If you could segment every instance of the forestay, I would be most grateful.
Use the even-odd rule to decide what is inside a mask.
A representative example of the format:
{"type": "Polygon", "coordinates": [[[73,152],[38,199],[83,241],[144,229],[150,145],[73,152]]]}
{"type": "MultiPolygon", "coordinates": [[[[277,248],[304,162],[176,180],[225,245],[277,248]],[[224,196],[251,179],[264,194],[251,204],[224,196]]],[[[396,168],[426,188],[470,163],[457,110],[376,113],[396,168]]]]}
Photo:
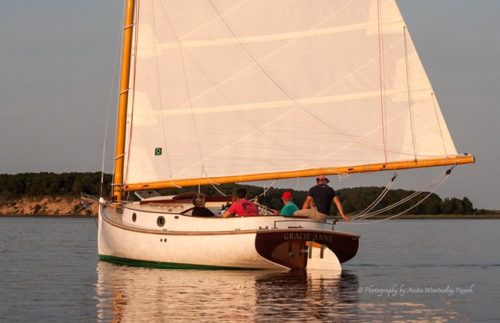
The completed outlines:
{"type": "Polygon", "coordinates": [[[125,184],[171,182],[188,179],[222,179],[229,176],[276,173],[302,170],[445,158],[458,155],[430,84],[398,8],[393,0],[251,0],[244,1],[222,0],[139,0],[137,5],[132,58],[125,153],[125,184]]]}

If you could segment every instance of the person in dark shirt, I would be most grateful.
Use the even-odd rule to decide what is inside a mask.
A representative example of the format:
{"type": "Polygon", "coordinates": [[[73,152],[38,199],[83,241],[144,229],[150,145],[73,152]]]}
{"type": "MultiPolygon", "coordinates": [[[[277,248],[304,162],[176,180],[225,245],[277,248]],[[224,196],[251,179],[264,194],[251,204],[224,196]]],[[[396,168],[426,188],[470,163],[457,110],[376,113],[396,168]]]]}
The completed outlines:
{"type": "Polygon", "coordinates": [[[294,212],[294,216],[303,216],[320,221],[324,221],[329,214],[332,202],[335,204],[340,214],[344,220],[349,221],[349,218],[344,213],[342,205],[333,188],[329,186],[328,187],[329,179],[322,175],[316,178],[317,184],[310,189],[307,197],[303,204],[302,209],[294,212]]]}
{"type": "Polygon", "coordinates": [[[210,217],[214,216],[214,213],[209,209],[205,207],[205,203],[206,201],[205,196],[201,194],[198,194],[193,197],[192,202],[194,206],[194,208],[192,208],[191,214],[192,216],[203,217],[210,217]]]}
{"type": "Polygon", "coordinates": [[[214,215],[214,213],[209,209],[203,206],[201,207],[195,206],[192,210],[191,214],[192,216],[203,217],[213,217],[214,215]]]}

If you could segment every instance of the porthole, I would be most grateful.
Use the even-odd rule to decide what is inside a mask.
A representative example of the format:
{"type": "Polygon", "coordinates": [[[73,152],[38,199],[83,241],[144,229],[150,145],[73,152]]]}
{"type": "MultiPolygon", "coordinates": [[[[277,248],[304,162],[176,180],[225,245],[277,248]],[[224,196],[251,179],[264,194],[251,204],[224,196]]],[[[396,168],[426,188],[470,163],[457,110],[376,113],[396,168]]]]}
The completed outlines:
{"type": "Polygon", "coordinates": [[[137,217],[136,213],[133,213],[132,217],[132,221],[135,222],[136,222],[137,217]]]}
{"type": "Polygon", "coordinates": [[[157,220],[157,224],[159,227],[163,227],[165,224],[165,218],[163,216],[159,216],[157,220]]]}

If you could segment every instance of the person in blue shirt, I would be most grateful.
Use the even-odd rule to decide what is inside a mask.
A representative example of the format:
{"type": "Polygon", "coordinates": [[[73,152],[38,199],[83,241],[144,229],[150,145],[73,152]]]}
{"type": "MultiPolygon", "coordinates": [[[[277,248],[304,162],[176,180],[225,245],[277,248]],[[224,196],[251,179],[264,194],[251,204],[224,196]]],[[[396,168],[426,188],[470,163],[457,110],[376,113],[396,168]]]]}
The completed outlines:
{"type": "Polygon", "coordinates": [[[287,191],[283,192],[282,197],[281,197],[284,204],[284,207],[280,210],[280,215],[287,216],[293,216],[294,212],[300,209],[297,206],[293,201],[293,197],[291,192],[287,191]]]}

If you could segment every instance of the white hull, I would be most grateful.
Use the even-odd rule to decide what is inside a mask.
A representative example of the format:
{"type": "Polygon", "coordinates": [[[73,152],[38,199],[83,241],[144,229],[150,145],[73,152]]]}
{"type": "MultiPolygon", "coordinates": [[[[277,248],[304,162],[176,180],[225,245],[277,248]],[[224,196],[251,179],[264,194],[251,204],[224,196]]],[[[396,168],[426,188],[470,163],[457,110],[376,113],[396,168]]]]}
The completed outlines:
{"type": "Polygon", "coordinates": [[[108,204],[101,203],[99,211],[98,250],[101,259],[124,264],[173,268],[226,268],[287,270],[294,267],[281,260],[283,256],[276,255],[279,250],[299,260],[308,256],[307,268],[317,268],[341,271],[340,262],[334,253],[327,248],[320,252],[320,248],[304,247],[305,231],[317,241],[316,235],[324,233],[332,234],[332,224],[322,223],[306,219],[289,219],[279,216],[265,216],[223,219],[218,217],[204,218],[182,215],[178,213],[171,213],[158,207],[144,206],[137,203],[130,203],[120,211],[108,204]],[[265,249],[268,243],[265,239],[278,233],[282,235],[288,240],[275,242],[287,245],[269,251],[268,253],[258,250],[258,245],[265,249]],[[157,221],[160,216],[164,219],[164,224],[160,226],[157,221]],[[277,261],[274,257],[282,257],[277,261]]]}

